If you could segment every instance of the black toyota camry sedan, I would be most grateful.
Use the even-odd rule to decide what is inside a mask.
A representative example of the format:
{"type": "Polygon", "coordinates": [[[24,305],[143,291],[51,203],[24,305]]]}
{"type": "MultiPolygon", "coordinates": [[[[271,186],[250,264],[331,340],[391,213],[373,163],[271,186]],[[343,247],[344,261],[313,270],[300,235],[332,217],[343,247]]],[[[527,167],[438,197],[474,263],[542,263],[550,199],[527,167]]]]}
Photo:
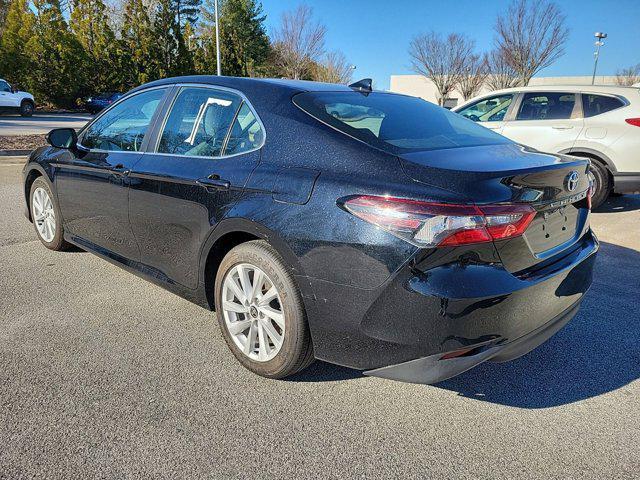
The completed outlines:
{"type": "Polygon", "coordinates": [[[348,86],[296,81],[197,76],[161,80],[136,88],[111,105],[78,133],[69,129],[52,130],[48,137],[50,145],[34,151],[24,169],[25,212],[45,247],[61,251],[72,243],[213,311],[230,350],[245,367],[262,376],[282,378],[302,370],[316,358],[365,371],[368,375],[433,384],[486,361],[507,361],[527,353],[553,335],[575,315],[590,285],[598,243],[589,226],[590,193],[588,160],[531,151],[460,116],[417,98],[372,90],[367,80],[348,86]]]}

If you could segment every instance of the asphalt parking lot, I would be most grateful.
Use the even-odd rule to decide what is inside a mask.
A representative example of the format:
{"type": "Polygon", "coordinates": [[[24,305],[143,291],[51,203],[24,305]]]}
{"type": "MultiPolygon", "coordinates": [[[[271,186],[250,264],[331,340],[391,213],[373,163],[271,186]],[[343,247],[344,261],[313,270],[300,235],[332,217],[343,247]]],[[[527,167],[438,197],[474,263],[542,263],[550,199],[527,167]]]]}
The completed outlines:
{"type": "Polygon", "coordinates": [[[46,134],[52,129],[65,127],[78,129],[85,125],[93,117],[88,114],[47,114],[37,113],[30,117],[22,117],[18,115],[0,115],[0,129],[1,135],[13,136],[24,135],[46,134]]]}
{"type": "Polygon", "coordinates": [[[592,218],[592,224],[602,243],[593,286],[578,316],[551,340],[527,356],[506,364],[487,364],[436,386],[415,385],[362,376],[354,371],[317,362],[309,370],[288,381],[265,380],[241,368],[224,343],[213,314],[80,250],[60,254],[46,250],[37,240],[33,228],[22,215],[21,165],[0,162],[0,344],[0,478],[351,478],[639,478],[640,467],[640,196],[612,197],[592,218]]]}

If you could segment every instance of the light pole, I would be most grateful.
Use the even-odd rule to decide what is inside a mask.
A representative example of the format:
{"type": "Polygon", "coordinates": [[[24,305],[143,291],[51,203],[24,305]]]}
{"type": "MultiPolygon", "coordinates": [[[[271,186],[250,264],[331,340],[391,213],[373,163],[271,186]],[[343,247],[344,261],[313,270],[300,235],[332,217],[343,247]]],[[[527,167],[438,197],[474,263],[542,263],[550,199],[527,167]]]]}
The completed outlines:
{"type": "Polygon", "coordinates": [[[592,78],[592,85],[594,84],[596,72],[599,56],[600,47],[604,45],[603,39],[607,38],[607,33],[597,32],[594,35],[597,40],[595,41],[596,50],[594,53],[595,60],[594,61],[594,68],[592,78]]]}
{"type": "Polygon", "coordinates": [[[215,19],[216,33],[216,52],[217,74],[219,76],[221,76],[221,63],[220,54],[219,31],[219,27],[218,4],[218,0],[214,0],[215,19]]]}

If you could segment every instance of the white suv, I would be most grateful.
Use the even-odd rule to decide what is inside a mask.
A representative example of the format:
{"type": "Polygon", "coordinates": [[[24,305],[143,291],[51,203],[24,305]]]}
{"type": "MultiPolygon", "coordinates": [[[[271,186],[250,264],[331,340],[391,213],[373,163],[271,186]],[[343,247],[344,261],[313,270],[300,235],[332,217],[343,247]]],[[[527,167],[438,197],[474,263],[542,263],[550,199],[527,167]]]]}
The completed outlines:
{"type": "Polygon", "coordinates": [[[7,81],[0,79],[0,111],[17,111],[23,116],[31,116],[35,109],[34,98],[30,93],[19,91],[11,86],[7,81]]]}
{"type": "Polygon", "coordinates": [[[640,89],[632,87],[596,86],[533,86],[499,90],[473,99],[452,110],[521,144],[529,146],[541,151],[587,157],[592,160],[592,178],[595,188],[593,202],[594,208],[604,202],[611,191],[618,193],[635,193],[640,191],[640,89]]]}

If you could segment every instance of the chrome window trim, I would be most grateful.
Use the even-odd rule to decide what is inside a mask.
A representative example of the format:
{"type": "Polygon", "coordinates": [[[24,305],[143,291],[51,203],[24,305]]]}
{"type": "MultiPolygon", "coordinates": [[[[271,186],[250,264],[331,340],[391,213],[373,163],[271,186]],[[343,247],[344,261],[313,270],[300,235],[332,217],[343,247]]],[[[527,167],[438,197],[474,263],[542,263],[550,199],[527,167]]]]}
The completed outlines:
{"type": "Polygon", "coordinates": [[[249,150],[229,155],[209,156],[199,156],[158,152],[159,144],[167,122],[173,108],[181,90],[177,92],[165,114],[161,127],[159,128],[155,144],[152,149],[150,148],[148,152],[142,152],[153,155],[212,160],[231,158],[260,150],[266,143],[267,132],[260,117],[247,97],[241,92],[235,89],[211,84],[189,83],[177,83],[172,85],[173,87],[184,88],[204,88],[216,91],[221,91],[233,94],[240,98],[241,102],[229,127],[221,152],[225,151],[230,133],[242,105],[246,103],[249,108],[256,118],[263,132],[263,139],[259,146],[249,150]]]}
{"type": "MultiPolygon", "coordinates": [[[[131,94],[126,94],[108,107],[101,111],[93,120],[82,127],[77,134],[78,141],[77,139],[76,147],[85,152],[106,153],[124,153],[140,155],[146,153],[142,151],[107,150],[101,149],[91,149],[81,144],[81,138],[85,133],[88,128],[89,128],[98,120],[112,109],[125,100],[132,98],[140,94],[159,89],[171,89],[172,85],[162,85],[143,89],[142,89],[131,94]]],[[[144,132],[146,137],[148,132],[144,132]]],[[[158,108],[162,107],[159,103],[158,108]]],[[[152,126],[150,122],[149,127],[152,126]]]]}

